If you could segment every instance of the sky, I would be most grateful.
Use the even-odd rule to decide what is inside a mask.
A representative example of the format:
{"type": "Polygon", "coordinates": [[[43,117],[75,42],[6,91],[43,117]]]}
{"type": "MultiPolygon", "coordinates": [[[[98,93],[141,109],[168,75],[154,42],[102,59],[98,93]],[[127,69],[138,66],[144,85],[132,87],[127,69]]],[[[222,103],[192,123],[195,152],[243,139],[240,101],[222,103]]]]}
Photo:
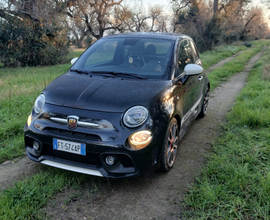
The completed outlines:
{"type": "Polygon", "coordinates": [[[156,4],[160,5],[164,5],[167,10],[169,11],[171,10],[170,7],[170,0],[142,0],[143,4],[147,7],[150,5],[154,5],[156,4]]]}

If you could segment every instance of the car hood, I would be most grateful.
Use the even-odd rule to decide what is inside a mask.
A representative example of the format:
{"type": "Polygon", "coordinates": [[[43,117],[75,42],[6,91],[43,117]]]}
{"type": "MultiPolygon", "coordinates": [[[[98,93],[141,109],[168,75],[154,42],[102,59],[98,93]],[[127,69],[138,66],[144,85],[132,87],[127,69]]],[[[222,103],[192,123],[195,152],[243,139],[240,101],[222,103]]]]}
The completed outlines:
{"type": "Polygon", "coordinates": [[[44,89],[43,93],[45,96],[46,103],[67,107],[91,110],[111,112],[122,112],[133,106],[138,105],[149,107],[152,101],[159,97],[162,92],[169,84],[169,80],[144,80],[115,77],[110,77],[82,75],[69,72],[59,77],[52,82],[44,89]]]}

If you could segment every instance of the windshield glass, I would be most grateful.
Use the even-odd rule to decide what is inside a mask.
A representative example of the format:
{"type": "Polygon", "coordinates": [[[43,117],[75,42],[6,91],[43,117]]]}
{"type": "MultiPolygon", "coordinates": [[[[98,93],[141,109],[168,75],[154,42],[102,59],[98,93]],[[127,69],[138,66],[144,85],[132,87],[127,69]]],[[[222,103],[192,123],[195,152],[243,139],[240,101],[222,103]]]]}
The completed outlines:
{"type": "Polygon", "coordinates": [[[116,74],[119,73],[123,73],[132,74],[148,78],[162,78],[165,74],[171,57],[174,41],[160,39],[144,38],[104,38],[98,41],[89,48],[78,60],[72,67],[71,69],[96,73],[107,73],[111,72],[116,74]]]}

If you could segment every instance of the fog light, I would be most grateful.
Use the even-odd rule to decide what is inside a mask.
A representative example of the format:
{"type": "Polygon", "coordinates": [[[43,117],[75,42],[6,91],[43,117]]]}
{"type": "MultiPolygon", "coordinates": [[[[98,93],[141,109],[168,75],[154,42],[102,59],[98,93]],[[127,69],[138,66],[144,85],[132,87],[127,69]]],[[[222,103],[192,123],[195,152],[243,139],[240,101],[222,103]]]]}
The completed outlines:
{"type": "Polygon", "coordinates": [[[150,131],[144,130],[142,131],[140,131],[133,134],[128,138],[129,143],[132,150],[139,150],[144,148],[151,142],[152,138],[152,133],[150,131]]]}
{"type": "Polygon", "coordinates": [[[38,142],[36,141],[34,141],[33,143],[33,147],[37,152],[40,148],[40,146],[38,142]]]}
{"type": "Polygon", "coordinates": [[[117,159],[113,156],[107,156],[105,159],[106,164],[110,166],[114,165],[116,160],[117,159]]]}

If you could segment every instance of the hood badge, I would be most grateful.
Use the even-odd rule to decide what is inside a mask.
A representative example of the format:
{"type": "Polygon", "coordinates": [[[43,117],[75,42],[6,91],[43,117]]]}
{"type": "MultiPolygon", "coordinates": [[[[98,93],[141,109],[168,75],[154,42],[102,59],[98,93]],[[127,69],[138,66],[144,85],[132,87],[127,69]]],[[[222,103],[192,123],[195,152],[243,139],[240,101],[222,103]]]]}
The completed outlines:
{"type": "Polygon", "coordinates": [[[79,117],[75,116],[71,115],[73,116],[68,116],[67,119],[67,124],[68,128],[72,129],[76,129],[78,124],[79,117]]]}

